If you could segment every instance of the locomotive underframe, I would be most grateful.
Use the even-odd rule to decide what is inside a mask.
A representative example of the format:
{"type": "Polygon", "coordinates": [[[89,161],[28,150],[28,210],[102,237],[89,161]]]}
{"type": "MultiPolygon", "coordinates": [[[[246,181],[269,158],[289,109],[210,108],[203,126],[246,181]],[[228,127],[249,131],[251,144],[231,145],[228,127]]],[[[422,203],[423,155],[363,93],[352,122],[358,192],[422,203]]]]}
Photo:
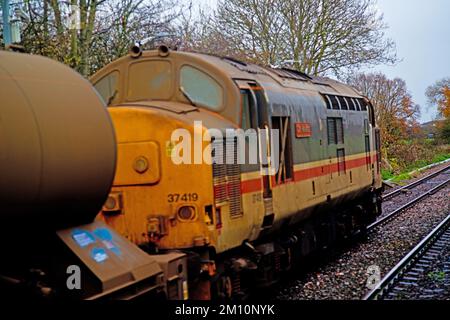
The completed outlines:
{"type": "Polygon", "coordinates": [[[381,212],[381,190],[371,189],[362,196],[339,206],[334,206],[327,204],[313,208],[315,213],[308,218],[294,225],[289,225],[287,220],[279,232],[262,237],[253,242],[244,242],[241,246],[217,255],[213,247],[198,247],[183,251],[189,256],[189,299],[198,299],[241,300],[247,298],[251,292],[260,288],[268,287],[279,281],[283,274],[325,251],[333,250],[345,244],[350,244],[365,238],[367,226],[374,221],[381,212]]]}

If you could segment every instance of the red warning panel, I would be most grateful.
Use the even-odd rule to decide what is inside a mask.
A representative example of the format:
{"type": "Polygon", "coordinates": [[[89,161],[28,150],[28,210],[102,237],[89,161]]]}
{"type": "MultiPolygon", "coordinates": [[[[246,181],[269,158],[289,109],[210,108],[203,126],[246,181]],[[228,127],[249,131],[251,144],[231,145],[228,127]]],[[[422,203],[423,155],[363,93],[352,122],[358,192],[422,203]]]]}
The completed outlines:
{"type": "Polygon", "coordinates": [[[300,138],[311,137],[312,133],[311,128],[311,124],[306,122],[298,122],[296,123],[295,124],[296,138],[300,138]]]}

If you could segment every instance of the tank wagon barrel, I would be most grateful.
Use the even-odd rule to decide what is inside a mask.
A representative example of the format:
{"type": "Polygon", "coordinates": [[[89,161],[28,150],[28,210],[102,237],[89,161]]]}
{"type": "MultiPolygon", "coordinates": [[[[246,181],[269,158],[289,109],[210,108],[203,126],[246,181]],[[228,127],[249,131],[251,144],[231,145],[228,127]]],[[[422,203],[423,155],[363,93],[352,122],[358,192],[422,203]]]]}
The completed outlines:
{"type": "Polygon", "coordinates": [[[164,274],[172,274],[175,269],[179,278],[171,276],[172,296],[179,298],[185,297],[182,276],[187,268],[185,255],[181,253],[172,253],[154,258],[100,221],[93,221],[106,199],[112,185],[116,167],[116,147],[115,132],[109,115],[101,98],[87,80],[66,66],[43,57],[0,51],[0,219],[2,227],[0,234],[0,250],[2,254],[0,265],[0,293],[22,299],[29,296],[46,299],[61,298],[104,299],[162,298],[166,289],[164,274]],[[179,284],[177,292],[173,293],[173,284],[179,284]]]}
{"type": "Polygon", "coordinates": [[[40,56],[31,56],[0,51],[0,148],[1,152],[0,159],[1,176],[0,183],[0,219],[8,222],[8,228],[24,227],[25,222],[37,227],[50,225],[56,227],[77,225],[91,222],[102,205],[109,191],[114,176],[116,151],[114,130],[110,118],[96,92],[86,80],[66,66],[40,56]]]}

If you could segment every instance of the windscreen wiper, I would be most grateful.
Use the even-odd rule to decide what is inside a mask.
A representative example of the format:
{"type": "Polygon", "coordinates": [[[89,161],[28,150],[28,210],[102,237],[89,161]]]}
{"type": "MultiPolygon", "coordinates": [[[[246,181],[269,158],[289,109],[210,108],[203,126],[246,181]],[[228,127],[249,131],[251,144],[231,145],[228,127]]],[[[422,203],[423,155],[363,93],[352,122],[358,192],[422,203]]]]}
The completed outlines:
{"type": "Polygon", "coordinates": [[[193,101],[192,99],[184,89],[181,85],[179,88],[182,93],[187,100],[189,101],[192,106],[197,107],[197,106],[193,101]]]}

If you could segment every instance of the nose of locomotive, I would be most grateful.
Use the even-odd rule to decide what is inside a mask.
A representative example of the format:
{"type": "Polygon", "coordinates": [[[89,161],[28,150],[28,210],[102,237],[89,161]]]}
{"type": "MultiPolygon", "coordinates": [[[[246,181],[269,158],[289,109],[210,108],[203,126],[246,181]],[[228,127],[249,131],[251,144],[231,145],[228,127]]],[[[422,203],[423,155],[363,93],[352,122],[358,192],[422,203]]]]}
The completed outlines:
{"type": "MultiPolygon", "coordinates": [[[[104,221],[136,243],[144,245],[149,243],[156,244],[161,248],[192,247],[210,242],[209,228],[214,224],[213,200],[212,166],[205,161],[195,162],[196,146],[195,125],[190,121],[185,119],[185,113],[196,109],[191,106],[166,102],[138,102],[131,102],[109,109],[116,130],[118,147],[117,167],[112,190],[97,219],[104,221]],[[179,117],[177,111],[183,112],[184,118],[179,117]]],[[[203,149],[200,145],[199,155],[203,154],[203,149]]],[[[198,130],[203,132],[206,128],[202,127],[198,130]]]]}

